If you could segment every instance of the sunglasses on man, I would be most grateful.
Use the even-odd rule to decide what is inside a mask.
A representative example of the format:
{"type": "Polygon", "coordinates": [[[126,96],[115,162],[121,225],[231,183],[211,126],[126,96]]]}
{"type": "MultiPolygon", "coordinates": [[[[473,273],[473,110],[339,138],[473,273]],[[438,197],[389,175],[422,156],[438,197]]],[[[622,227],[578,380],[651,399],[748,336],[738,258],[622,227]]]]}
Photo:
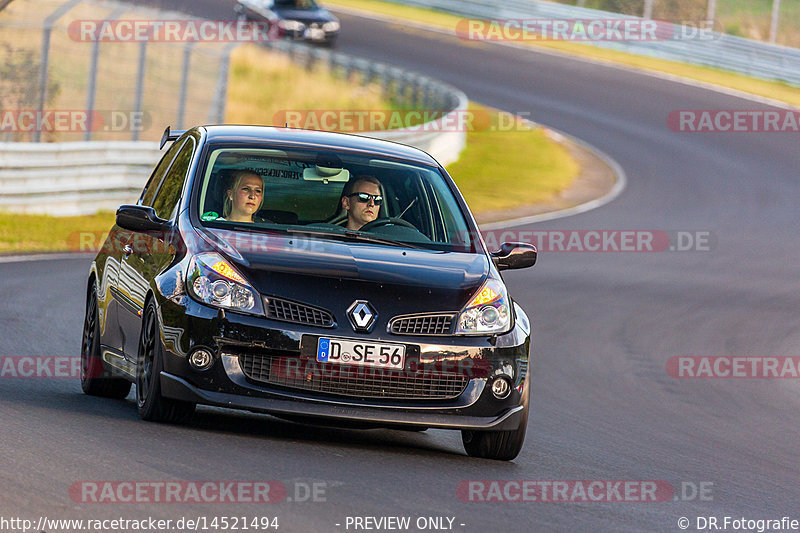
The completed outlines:
{"type": "Polygon", "coordinates": [[[367,193],[353,193],[346,196],[350,197],[354,197],[353,196],[357,197],[358,202],[363,203],[368,203],[372,199],[375,205],[378,206],[382,204],[383,200],[382,195],[375,195],[367,193]]]}

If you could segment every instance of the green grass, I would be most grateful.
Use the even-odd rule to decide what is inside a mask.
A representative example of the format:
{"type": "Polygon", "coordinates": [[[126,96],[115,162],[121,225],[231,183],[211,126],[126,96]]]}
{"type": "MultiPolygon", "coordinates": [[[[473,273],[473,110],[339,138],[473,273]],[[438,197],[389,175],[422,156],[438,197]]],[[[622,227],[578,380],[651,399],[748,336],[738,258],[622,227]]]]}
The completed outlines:
{"type": "Polygon", "coordinates": [[[546,202],[559,192],[567,188],[580,171],[579,166],[564,147],[547,138],[542,128],[532,129],[519,122],[507,131],[496,126],[499,122],[499,112],[472,105],[471,109],[489,113],[494,126],[484,131],[470,131],[467,135],[467,148],[463,151],[459,160],[447,167],[448,173],[452,176],[474,213],[502,210],[546,202]]]}
{"type": "MultiPolygon", "coordinates": [[[[589,44],[558,41],[546,41],[532,42],[528,41],[523,43],[535,48],[539,47],[595,60],[646,70],[664,73],[722,86],[800,106],[800,92],[798,88],[782,82],[761,80],[742,75],[716,69],[685,64],[678,62],[650,58],[613,50],[599,48],[589,44]]],[[[333,7],[338,6],[363,10],[390,17],[406,20],[440,29],[452,31],[455,36],[456,25],[464,18],[433,10],[401,5],[379,0],[330,0],[326,2],[333,7]]],[[[474,47],[489,46],[485,43],[464,40],[463,45],[474,47]]],[[[416,31],[411,28],[410,33],[416,31]]]]}
{"type": "Polygon", "coordinates": [[[226,106],[226,122],[236,124],[283,125],[287,112],[305,110],[337,110],[342,111],[392,109],[393,103],[382,97],[380,84],[362,85],[330,74],[326,67],[307,70],[294,63],[284,54],[268,51],[254,45],[245,45],[236,49],[232,55],[226,106]]]}
{"type": "Polygon", "coordinates": [[[0,213],[0,253],[51,251],[90,251],[103,244],[105,233],[114,225],[115,213],[101,212],[94,215],[62,217],[56,217],[44,215],[22,215],[7,213],[0,213]]]}

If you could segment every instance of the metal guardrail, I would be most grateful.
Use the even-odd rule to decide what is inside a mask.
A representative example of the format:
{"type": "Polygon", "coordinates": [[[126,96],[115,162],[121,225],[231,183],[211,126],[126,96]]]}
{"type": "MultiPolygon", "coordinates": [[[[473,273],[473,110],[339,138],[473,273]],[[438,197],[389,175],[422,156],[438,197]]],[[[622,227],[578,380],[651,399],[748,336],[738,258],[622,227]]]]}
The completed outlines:
{"type": "MultiPolygon", "coordinates": [[[[722,69],[763,79],[781,81],[800,86],[800,49],[787,47],[714,32],[712,40],[678,40],[623,42],[591,41],[592,45],[641,55],[722,69]]],[[[388,0],[394,3],[439,10],[459,16],[480,19],[626,19],[637,18],[609,12],[538,0],[388,0]]]]}
{"type": "MultiPolygon", "coordinates": [[[[156,142],[132,141],[89,141],[57,143],[0,142],[0,210],[13,212],[60,215],[90,214],[102,210],[115,210],[120,204],[135,201],[161,154],[156,142]]],[[[379,81],[390,96],[410,107],[444,112],[440,119],[417,128],[364,132],[363,135],[409,144],[425,150],[444,165],[454,162],[466,143],[466,131],[457,131],[438,125],[457,123],[451,116],[467,110],[467,98],[460,90],[428,77],[395,67],[303,45],[279,41],[270,46],[287,54],[295,61],[308,66],[323,60],[335,71],[342,71],[346,77],[358,72],[363,83],[379,81]]],[[[225,113],[222,107],[216,113],[225,113]]]]}
{"type": "Polygon", "coordinates": [[[101,210],[114,211],[119,205],[136,200],[161,153],[156,142],[128,141],[91,141],[87,142],[47,143],[19,142],[0,143],[0,210],[19,213],[66,215],[91,214],[101,210]]]}

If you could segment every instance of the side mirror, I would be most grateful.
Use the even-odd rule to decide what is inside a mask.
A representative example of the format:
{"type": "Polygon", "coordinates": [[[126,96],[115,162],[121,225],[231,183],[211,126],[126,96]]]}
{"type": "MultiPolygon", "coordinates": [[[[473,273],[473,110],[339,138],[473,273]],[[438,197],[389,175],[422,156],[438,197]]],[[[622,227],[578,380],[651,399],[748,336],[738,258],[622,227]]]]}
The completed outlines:
{"type": "Polygon", "coordinates": [[[534,245],[525,243],[511,242],[513,243],[503,243],[499,250],[491,253],[492,259],[499,270],[528,268],[534,265],[537,259],[537,250],[534,245]]]}
{"type": "Polygon", "coordinates": [[[137,232],[164,231],[170,227],[170,222],[166,220],[159,218],[152,207],[137,205],[121,205],[116,212],[116,223],[121,227],[128,230],[137,232]]]}

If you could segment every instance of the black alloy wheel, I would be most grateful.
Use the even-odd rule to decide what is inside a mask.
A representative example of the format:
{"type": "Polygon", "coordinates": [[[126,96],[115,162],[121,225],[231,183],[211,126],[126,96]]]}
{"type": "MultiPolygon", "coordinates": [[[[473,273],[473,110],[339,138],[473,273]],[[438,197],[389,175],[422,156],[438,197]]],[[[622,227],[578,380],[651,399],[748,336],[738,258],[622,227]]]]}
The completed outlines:
{"type": "Polygon", "coordinates": [[[112,377],[105,371],[100,352],[100,332],[98,316],[98,306],[96,282],[93,281],[87,296],[85,320],[83,328],[81,350],[81,373],[80,378],[82,390],[89,395],[119,399],[125,398],[130,393],[131,383],[125,379],[112,377]]]}
{"type": "Polygon", "coordinates": [[[163,352],[157,322],[157,311],[154,303],[151,299],[145,308],[139,342],[138,351],[136,377],[136,396],[138,413],[142,419],[150,421],[178,424],[187,422],[191,417],[195,409],[194,403],[165,398],[161,395],[160,374],[163,367],[163,352]]]}

